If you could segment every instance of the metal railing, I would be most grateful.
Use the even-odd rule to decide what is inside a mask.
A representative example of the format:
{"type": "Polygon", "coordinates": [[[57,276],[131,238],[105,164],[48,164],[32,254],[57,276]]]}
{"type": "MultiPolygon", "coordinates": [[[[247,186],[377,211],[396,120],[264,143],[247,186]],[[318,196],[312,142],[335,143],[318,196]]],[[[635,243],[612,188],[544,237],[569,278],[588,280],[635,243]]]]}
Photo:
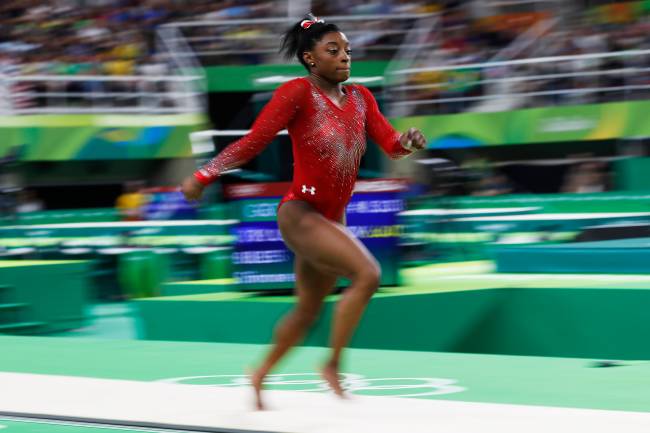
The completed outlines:
{"type": "MultiPolygon", "coordinates": [[[[203,76],[203,68],[191,47],[189,46],[177,27],[169,26],[162,26],[157,29],[156,36],[158,51],[165,54],[172,70],[176,71],[177,75],[191,78],[190,83],[190,89],[204,93],[207,91],[207,84],[204,76],[198,77],[195,75],[200,72],[203,76]]],[[[206,103],[202,103],[204,109],[206,103]]]]}
{"type": "Polygon", "coordinates": [[[206,81],[202,67],[176,28],[166,27],[157,31],[157,62],[153,65],[141,65],[140,75],[0,75],[0,114],[6,115],[37,114],[174,114],[206,112],[206,81]],[[151,75],[147,73],[147,69],[155,72],[151,75]]]}
{"type": "Polygon", "coordinates": [[[201,76],[110,76],[84,75],[67,76],[51,75],[24,75],[12,77],[0,77],[0,81],[12,91],[3,93],[5,102],[1,108],[3,114],[62,114],[79,113],[102,114],[124,113],[143,114],[147,113],[156,114],[192,113],[200,111],[200,105],[197,101],[199,94],[189,86],[193,80],[201,80],[201,76]]]}
{"type": "Polygon", "coordinates": [[[407,115],[456,113],[466,111],[474,111],[480,101],[509,98],[516,102],[515,108],[593,103],[645,99],[650,96],[650,50],[631,50],[627,51],[581,55],[542,57],[538,58],[466,64],[412,68],[390,71],[400,79],[389,80],[403,83],[388,90],[391,108],[407,115]],[[504,90],[485,92],[486,86],[500,83],[509,85],[490,88],[504,90]],[[390,98],[391,94],[399,94],[399,98],[390,98]]]}
{"type": "Polygon", "coordinates": [[[72,113],[145,114],[195,113],[201,110],[198,92],[192,88],[192,81],[201,80],[201,76],[101,76],[91,75],[83,76],[34,75],[32,76],[0,77],[0,84],[12,91],[4,92],[4,103],[0,108],[2,114],[68,114],[72,113]]]}
{"type": "MultiPolygon", "coordinates": [[[[178,31],[177,35],[166,40],[171,44],[176,44],[179,38],[191,48],[191,52],[186,50],[175,50],[174,55],[178,57],[197,56],[204,65],[217,64],[258,64],[275,62],[284,63],[278,53],[282,34],[286,28],[295,22],[296,18],[279,18],[177,22],[162,25],[162,29],[174,28],[178,31]]],[[[390,60],[403,43],[414,22],[436,14],[400,14],[398,15],[367,15],[322,17],[325,21],[337,24],[350,40],[355,60],[390,60]]],[[[424,41],[411,48],[434,47],[430,42],[424,41]]]]}

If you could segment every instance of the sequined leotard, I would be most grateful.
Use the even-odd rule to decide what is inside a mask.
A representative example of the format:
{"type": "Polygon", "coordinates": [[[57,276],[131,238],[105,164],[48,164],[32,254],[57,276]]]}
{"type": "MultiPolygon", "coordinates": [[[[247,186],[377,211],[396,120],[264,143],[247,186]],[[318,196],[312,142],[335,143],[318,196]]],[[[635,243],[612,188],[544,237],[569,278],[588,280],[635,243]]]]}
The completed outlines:
{"type": "Polygon", "coordinates": [[[281,85],[256,119],[249,134],[232,143],[194,174],[201,183],[207,184],[214,180],[223,172],[243,165],[263,150],[283,128],[287,128],[292,141],[294,161],[294,178],[290,189],[281,200],[279,206],[290,200],[302,200],[311,204],[315,209],[328,218],[337,221],[341,216],[353,192],[361,159],[366,149],[366,132],[393,160],[412,153],[402,147],[399,141],[400,134],[389,123],[380,112],[373,96],[369,90],[359,85],[344,85],[346,96],[344,105],[339,107],[307,78],[298,78],[281,85]]]}

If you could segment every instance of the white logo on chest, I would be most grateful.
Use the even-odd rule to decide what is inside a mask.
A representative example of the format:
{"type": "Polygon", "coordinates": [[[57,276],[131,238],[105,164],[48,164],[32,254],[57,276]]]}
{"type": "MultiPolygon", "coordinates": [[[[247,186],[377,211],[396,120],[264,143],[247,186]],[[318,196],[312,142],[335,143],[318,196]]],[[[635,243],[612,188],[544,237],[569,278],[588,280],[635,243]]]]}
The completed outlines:
{"type": "Polygon", "coordinates": [[[302,192],[303,194],[308,192],[312,195],[315,195],[316,193],[316,189],[314,186],[308,187],[306,185],[302,185],[302,192]]]}

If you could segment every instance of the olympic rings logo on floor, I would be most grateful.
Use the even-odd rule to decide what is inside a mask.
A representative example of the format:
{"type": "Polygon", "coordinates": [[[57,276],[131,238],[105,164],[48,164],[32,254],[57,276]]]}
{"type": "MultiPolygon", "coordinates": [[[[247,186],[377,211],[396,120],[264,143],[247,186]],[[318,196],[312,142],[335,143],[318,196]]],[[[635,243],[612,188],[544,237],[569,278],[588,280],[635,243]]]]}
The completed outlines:
{"type": "MultiPolygon", "coordinates": [[[[463,392],[466,388],[456,385],[457,380],[442,378],[367,378],[361,374],[341,373],[341,381],[344,388],[347,392],[358,395],[402,397],[420,397],[449,394],[463,392]]],[[[264,389],[309,392],[325,392],[330,390],[327,384],[317,373],[291,373],[289,374],[272,374],[267,376],[264,383],[264,389]]],[[[250,386],[250,381],[247,375],[214,375],[210,376],[197,376],[174,378],[159,380],[158,382],[221,387],[239,387],[250,386]]]]}

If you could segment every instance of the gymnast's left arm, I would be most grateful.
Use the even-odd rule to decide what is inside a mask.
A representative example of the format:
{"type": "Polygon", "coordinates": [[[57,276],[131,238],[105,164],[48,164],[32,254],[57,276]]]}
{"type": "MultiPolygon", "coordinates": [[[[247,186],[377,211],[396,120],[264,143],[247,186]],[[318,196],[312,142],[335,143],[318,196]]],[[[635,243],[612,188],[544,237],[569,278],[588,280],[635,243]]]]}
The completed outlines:
{"type": "Polygon", "coordinates": [[[377,103],[371,92],[366,88],[362,86],[358,86],[363,95],[366,105],[366,130],[368,134],[383,150],[391,159],[400,159],[426,147],[426,139],[420,130],[411,127],[407,132],[403,133],[397,132],[380,111],[377,103]]]}

